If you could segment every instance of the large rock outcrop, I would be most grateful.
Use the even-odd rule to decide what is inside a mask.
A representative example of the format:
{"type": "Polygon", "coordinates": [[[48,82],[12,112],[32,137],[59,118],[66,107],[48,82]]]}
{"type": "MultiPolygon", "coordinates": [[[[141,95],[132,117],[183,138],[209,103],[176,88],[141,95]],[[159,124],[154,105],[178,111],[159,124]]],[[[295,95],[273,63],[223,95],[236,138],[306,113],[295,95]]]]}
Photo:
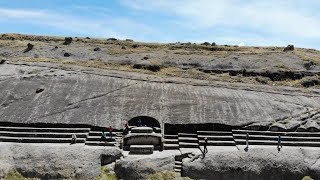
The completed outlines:
{"type": "Polygon", "coordinates": [[[136,116],[149,116],[158,120],[162,127],[165,123],[176,124],[203,123],[217,123],[231,125],[244,125],[254,122],[268,122],[275,119],[306,111],[309,107],[317,109],[320,105],[320,96],[316,94],[297,92],[293,89],[283,90],[264,86],[251,88],[242,85],[214,84],[205,85],[196,81],[190,81],[189,84],[174,79],[169,81],[159,78],[152,79],[148,76],[136,75],[128,73],[121,75],[114,73],[85,72],[71,69],[63,70],[51,67],[41,67],[25,65],[2,64],[0,68],[0,121],[4,122],[35,123],[39,122],[46,123],[60,123],[87,124],[103,126],[111,125],[115,128],[123,128],[125,122],[136,116]],[[39,94],[37,89],[43,89],[39,94]]]}
{"type": "Polygon", "coordinates": [[[249,150],[249,152],[240,151],[236,152],[209,152],[202,160],[201,155],[197,156],[192,159],[185,159],[183,162],[183,176],[187,176],[193,179],[208,179],[231,180],[265,180],[274,179],[283,180],[288,179],[295,180],[299,180],[308,175],[316,179],[320,179],[320,154],[318,150],[312,149],[301,149],[297,148],[287,149],[282,149],[278,154],[276,148],[258,148],[249,150]]]}
{"type": "Polygon", "coordinates": [[[93,179],[100,174],[101,159],[101,155],[107,155],[115,158],[120,158],[121,154],[120,150],[116,148],[95,148],[85,147],[82,145],[68,145],[30,144],[0,143],[0,179],[4,177],[7,172],[13,169],[18,171],[25,177],[47,179],[93,179]]]}

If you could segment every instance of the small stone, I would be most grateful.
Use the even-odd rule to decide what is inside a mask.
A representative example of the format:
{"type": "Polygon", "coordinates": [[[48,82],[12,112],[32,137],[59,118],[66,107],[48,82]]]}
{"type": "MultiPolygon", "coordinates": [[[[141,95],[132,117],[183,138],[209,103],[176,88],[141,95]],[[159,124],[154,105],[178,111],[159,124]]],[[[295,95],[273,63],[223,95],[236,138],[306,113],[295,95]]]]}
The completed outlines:
{"type": "Polygon", "coordinates": [[[294,51],[294,45],[287,45],[289,46],[285,47],[283,51],[285,52],[290,51],[294,51]]]}
{"type": "Polygon", "coordinates": [[[30,43],[29,44],[28,42],[27,47],[24,51],[24,53],[28,52],[33,49],[34,45],[30,43]]]}
{"type": "Polygon", "coordinates": [[[94,51],[98,51],[102,50],[98,47],[94,48],[94,51]]]}
{"type": "Polygon", "coordinates": [[[68,45],[72,43],[72,37],[65,37],[65,42],[62,44],[67,45],[68,45]]]}
{"type": "Polygon", "coordinates": [[[65,52],[64,55],[64,57],[70,57],[71,55],[71,53],[65,52]]]}

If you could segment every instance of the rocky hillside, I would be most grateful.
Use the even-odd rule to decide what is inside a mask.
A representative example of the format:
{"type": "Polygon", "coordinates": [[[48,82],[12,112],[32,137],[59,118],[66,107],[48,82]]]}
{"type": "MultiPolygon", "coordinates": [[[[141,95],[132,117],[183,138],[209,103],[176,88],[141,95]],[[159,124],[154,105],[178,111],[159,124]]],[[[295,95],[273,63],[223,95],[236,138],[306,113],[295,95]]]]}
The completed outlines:
{"type": "Polygon", "coordinates": [[[29,123],[38,122],[106,125],[110,124],[117,128],[121,128],[126,121],[137,116],[150,116],[160,121],[162,125],[166,123],[175,124],[200,123],[219,123],[238,126],[247,125],[256,122],[271,122],[311,110],[320,108],[319,74],[320,70],[320,52],[315,50],[297,48],[293,49],[280,47],[239,47],[206,43],[202,44],[182,43],[171,43],[167,44],[134,42],[130,40],[80,38],[74,37],[70,38],[8,34],[2,34],[0,40],[0,105],[0,121],[7,122],[24,122],[29,123]]]}

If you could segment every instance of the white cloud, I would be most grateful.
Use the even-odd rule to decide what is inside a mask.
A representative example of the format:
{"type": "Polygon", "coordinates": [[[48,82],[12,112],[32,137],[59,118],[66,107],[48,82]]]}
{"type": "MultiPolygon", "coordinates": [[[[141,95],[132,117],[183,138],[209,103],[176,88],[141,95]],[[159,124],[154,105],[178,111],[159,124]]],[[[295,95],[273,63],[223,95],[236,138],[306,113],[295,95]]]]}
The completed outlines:
{"type": "Polygon", "coordinates": [[[20,18],[29,18],[40,17],[45,15],[47,14],[42,11],[36,11],[24,9],[8,9],[0,8],[0,15],[3,17],[20,18]]]}
{"type": "Polygon", "coordinates": [[[152,1],[146,0],[123,0],[122,2],[133,9],[157,12],[168,13],[180,19],[180,24],[187,28],[198,29],[207,29],[220,27],[224,26],[226,28],[249,28],[258,31],[273,33],[278,33],[287,35],[304,37],[309,38],[320,38],[320,14],[318,10],[320,7],[320,3],[312,0],[310,4],[305,1],[295,0],[284,0],[280,1],[276,0],[260,1],[224,0],[226,1],[216,0],[179,0],[181,1],[163,0],[152,1]]]}
{"type": "MultiPolygon", "coordinates": [[[[50,27],[62,31],[67,32],[64,34],[71,34],[75,33],[80,34],[85,36],[98,37],[114,37],[119,39],[123,39],[130,38],[138,40],[143,40],[143,35],[150,35],[154,33],[154,29],[151,28],[143,23],[139,23],[129,19],[109,16],[99,16],[94,19],[86,17],[79,16],[61,13],[62,12],[53,11],[45,10],[47,11],[31,9],[27,10],[23,9],[8,9],[0,8],[0,21],[10,21],[16,24],[23,23],[30,23],[44,27],[50,27]],[[139,33],[142,31],[144,34],[139,33]]],[[[89,8],[84,9],[90,11],[94,10],[89,8]]]]}

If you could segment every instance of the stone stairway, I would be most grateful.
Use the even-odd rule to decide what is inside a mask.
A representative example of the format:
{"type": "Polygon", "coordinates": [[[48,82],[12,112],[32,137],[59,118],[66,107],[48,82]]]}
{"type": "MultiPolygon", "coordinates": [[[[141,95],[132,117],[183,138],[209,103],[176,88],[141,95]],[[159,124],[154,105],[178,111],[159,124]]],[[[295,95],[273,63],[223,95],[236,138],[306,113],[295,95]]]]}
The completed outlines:
{"type": "Polygon", "coordinates": [[[208,140],[208,146],[235,146],[235,144],[233,136],[231,131],[197,131],[197,133],[199,141],[200,146],[203,146],[204,144],[204,139],[207,138],[208,140]]]}
{"type": "Polygon", "coordinates": [[[87,138],[90,128],[76,128],[66,127],[68,128],[60,127],[50,127],[46,128],[34,126],[30,125],[31,126],[22,125],[20,126],[15,124],[14,126],[4,125],[0,125],[0,142],[6,142],[29,143],[71,143],[72,134],[74,134],[78,137],[76,143],[84,143],[86,138],[87,138]]]}
{"type": "Polygon", "coordinates": [[[178,157],[180,156],[175,156],[175,160],[174,171],[181,174],[182,168],[182,158],[178,157]]]}
{"type": "Polygon", "coordinates": [[[164,140],[163,144],[164,150],[168,150],[179,149],[179,146],[178,135],[164,135],[164,140]]]}
{"type": "Polygon", "coordinates": [[[249,145],[277,145],[278,134],[279,135],[281,135],[281,142],[283,146],[299,146],[316,147],[320,147],[320,133],[300,132],[278,132],[264,131],[242,130],[232,130],[236,145],[245,145],[246,143],[246,135],[248,132],[249,136],[249,145]]]}
{"type": "Polygon", "coordinates": [[[85,142],[85,145],[92,146],[115,146],[120,147],[122,139],[122,131],[118,130],[113,130],[112,135],[112,139],[108,139],[109,133],[110,132],[106,132],[108,141],[100,141],[101,136],[102,134],[102,130],[95,129],[91,129],[87,138],[85,142]]]}
{"type": "Polygon", "coordinates": [[[197,134],[183,133],[178,133],[178,136],[179,148],[197,148],[199,147],[199,143],[198,136],[197,134]]]}

